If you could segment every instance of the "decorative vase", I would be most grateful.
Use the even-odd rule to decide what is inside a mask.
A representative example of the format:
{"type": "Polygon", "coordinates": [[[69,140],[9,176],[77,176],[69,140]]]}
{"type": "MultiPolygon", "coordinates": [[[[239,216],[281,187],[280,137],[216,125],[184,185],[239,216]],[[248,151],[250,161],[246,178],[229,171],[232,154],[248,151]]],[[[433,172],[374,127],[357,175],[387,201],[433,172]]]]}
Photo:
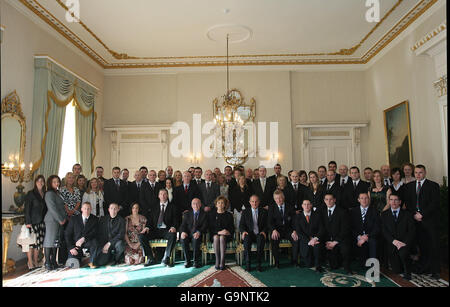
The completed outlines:
{"type": "Polygon", "coordinates": [[[17,207],[16,212],[23,212],[24,208],[24,204],[26,195],[23,191],[24,188],[25,187],[20,184],[16,187],[17,191],[14,194],[14,202],[16,206],[17,207]]]}

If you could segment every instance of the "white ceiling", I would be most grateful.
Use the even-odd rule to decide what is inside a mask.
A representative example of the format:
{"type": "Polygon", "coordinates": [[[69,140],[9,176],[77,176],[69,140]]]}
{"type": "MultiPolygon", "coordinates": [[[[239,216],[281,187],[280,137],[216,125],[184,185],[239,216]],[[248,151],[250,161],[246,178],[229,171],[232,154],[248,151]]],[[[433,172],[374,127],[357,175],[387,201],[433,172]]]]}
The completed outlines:
{"type": "Polygon", "coordinates": [[[79,0],[81,24],[66,22],[66,10],[63,6],[68,0],[18,0],[30,8],[34,7],[35,14],[49,22],[61,22],[59,28],[76,38],[73,43],[107,69],[108,66],[125,67],[132,63],[143,65],[213,65],[218,63],[222,65],[226,54],[225,37],[222,42],[216,42],[209,39],[207,33],[210,28],[219,25],[241,25],[250,29],[252,35],[246,41],[230,45],[230,55],[240,55],[231,60],[245,64],[262,64],[263,60],[292,61],[302,64],[305,60],[362,61],[369,51],[400,21],[415,8],[420,14],[437,0],[380,0],[380,18],[386,17],[379,24],[366,22],[365,16],[368,9],[365,5],[366,0],[230,0],[226,1],[212,0],[79,0]],[[330,54],[357,46],[356,50],[348,54],[330,54]],[[125,55],[118,58],[114,57],[114,53],[125,55]],[[359,46],[357,45],[366,37],[365,41],[359,46]]]}

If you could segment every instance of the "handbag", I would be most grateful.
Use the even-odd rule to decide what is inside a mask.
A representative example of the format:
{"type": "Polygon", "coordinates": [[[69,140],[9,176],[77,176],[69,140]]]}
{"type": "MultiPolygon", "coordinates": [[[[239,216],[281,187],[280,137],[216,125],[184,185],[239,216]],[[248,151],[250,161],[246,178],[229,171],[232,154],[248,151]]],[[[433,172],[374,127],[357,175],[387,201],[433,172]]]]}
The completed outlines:
{"type": "Polygon", "coordinates": [[[33,232],[32,228],[27,228],[25,224],[21,226],[21,230],[16,242],[18,245],[22,246],[22,251],[24,252],[28,252],[29,250],[29,246],[32,245],[36,244],[37,239],[36,234],[37,233],[33,232]]]}

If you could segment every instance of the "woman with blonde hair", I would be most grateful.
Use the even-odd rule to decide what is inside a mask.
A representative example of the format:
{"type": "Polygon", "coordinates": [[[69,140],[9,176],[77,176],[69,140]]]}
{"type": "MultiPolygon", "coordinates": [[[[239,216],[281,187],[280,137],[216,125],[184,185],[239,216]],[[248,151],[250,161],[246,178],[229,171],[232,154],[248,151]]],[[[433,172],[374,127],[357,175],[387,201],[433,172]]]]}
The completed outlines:
{"type": "Polygon", "coordinates": [[[103,192],[104,191],[100,190],[100,185],[99,181],[100,179],[93,177],[89,182],[88,188],[84,194],[82,199],[82,203],[89,202],[92,206],[92,210],[91,214],[96,215],[94,216],[100,217],[104,216],[104,207],[103,209],[104,197],[103,192]]]}
{"type": "Polygon", "coordinates": [[[225,270],[225,256],[226,246],[227,242],[233,238],[234,228],[234,222],[233,215],[227,211],[229,204],[228,199],[223,196],[218,196],[215,201],[216,210],[210,212],[209,217],[209,227],[210,237],[213,243],[216,258],[215,265],[216,270],[225,270]]]}
{"type": "Polygon", "coordinates": [[[173,182],[173,186],[176,187],[180,186],[181,184],[182,186],[182,174],[180,170],[176,170],[174,173],[173,178],[174,178],[173,182]]]}

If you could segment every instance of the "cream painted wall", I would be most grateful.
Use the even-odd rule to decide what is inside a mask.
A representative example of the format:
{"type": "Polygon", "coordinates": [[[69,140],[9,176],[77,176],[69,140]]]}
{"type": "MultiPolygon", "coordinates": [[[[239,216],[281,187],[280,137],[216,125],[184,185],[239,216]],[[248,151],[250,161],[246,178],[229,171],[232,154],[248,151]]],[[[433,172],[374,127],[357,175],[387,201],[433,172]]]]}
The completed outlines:
{"type": "MultiPolygon", "coordinates": [[[[26,124],[27,128],[26,135],[25,162],[30,163],[31,128],[32,124],[32,109],[34,78],[34,54],[44,54],[48,55],[100,89],[100,93],[97,99],[96,110],[98,117],[96,126],[97,130],[96,146],[97,150],[97,160],[102,153],[101,141],[103,137],[103,132],[101,128],[103,103],[103,74],[89,62],[48,33],[9,4],[2,0],[0,4],[0,11],[1,23],[5,28],[1,45],[1,99],[14,90],[16,90],[20,98],[23,112],[26,118],[26,124]]],[[[12,184],[10,180],[2,175],[2,210],[6,211],[13,202],[13,195],[17,184],[12,184]]],[[[9,247],[8,257],[16,260],[25,256],[15,243],[20,226],[15,226],[9,247]]],[[[26,183],[25,192],[32,188],[32,183],[26,183]]]]}
{"type": "MultiPolygon", "coordinates": [[[[132,76],[109,76],[105,78],[105,100],[109,106],[104,111],[104,126],[127,124],[131,125],[146,124],[171,124],[176,121],[183,121],[188,123],[192,129],[193,114],[197,113],[202,115],[202,124],[212,120],[212,102],[215,97],[222,96],[226,90],[226,72],[209,72],[207,73],[184,73],[169,75],[132,76]]],[[[269,121],[279,121],[279,151],[282,157],[280,162],[287,169],[292,167],[290,104],[290,89],[289,72],[246,72],[232,71],[230,77],[230,88],[240,89],[246,102],[250,104],[250,100],[253,96],[256,101],[256,121],[267,121],[267,135],[269,132],[269,121]]],[[[186,169],[191,165],[187,159],[169,156],[169,163],[176,169],[186,169]]],[[[222,168],[226,165],[222,159],[203,159],[200,164],[204,169],[218,166],[222,168]]],[[[249,159],[246,166],[256,168],[259,164],[259,157],[249,159]]],[[[102,162],[110,161],[109,152],[105,150],[102,162]]],[[[110,148],[110,139],[105,137],[104,148],[110,148]]],[[[112,164],[105,168],[106,174],[110,175],[112,164]]],[[[172,134],[170,141],[177,136],[172,134]]],[[[191,130],[191,149],[193,136],[191,130]]],[[[206,139],[202,135],[202,140],[206,139]]]]}
{"type": "Polygon", "coordinates": [[[446,19],[445,10],[439,10],[432,15],[394,47],[365,72],[365,88],[370,124],[368,138],[370,142],[368,155],[371,165],[378,167],[382,164],[387,162],[384,128],[383,110],[406,100],[409,101],[413,158],[414,164],[424,164],[427,168],[428,178],[441,183],[444,174],[439,110],[436,102],[437,98],[432,84],[436,77],[434,69],[434,64],[431,58],[425,55],[417,56],[410,49],[416,42],[446,19]]]}
{"type": "MultiPolygon", "coordinates": [[[[296,129],[295,125],[302,123],[321,122],[319,123],[334,122],[361,122],[368,121],[367,107],[365,97],[365,75],[363,71],[338,71],[334,72],[291,72],[291,81],[293,136],[292,149],[294,158],[293,163],[295,169],[300,169],[302,156],[301,157],[300,129],[296,129]]],[[[362,165],[357,165],[363,168],[370,164],[367,154],[367,138],[368,128],[361,128],[361,161],[362,165]]]]}

